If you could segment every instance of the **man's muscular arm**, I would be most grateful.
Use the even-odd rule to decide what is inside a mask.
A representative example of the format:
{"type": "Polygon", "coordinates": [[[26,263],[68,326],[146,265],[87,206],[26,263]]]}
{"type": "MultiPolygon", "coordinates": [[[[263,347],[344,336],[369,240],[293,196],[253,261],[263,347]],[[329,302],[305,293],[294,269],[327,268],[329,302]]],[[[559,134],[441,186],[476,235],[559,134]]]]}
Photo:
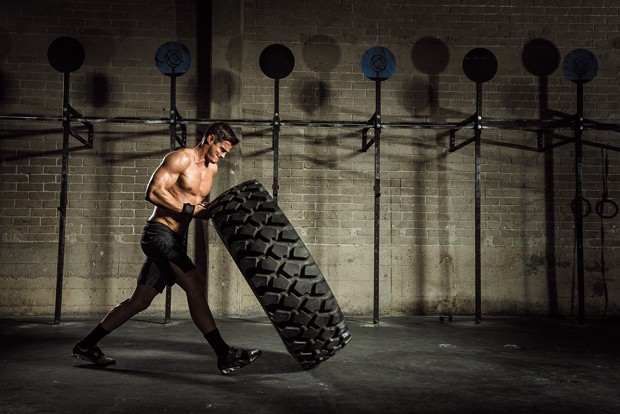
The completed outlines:
{"type": "MultiPolygon", "coordinates": [[[[192,158],[184,151],[177,151],[167,155],[152,176],[147,187],[146,195],[145,199],[158,207],[178,213],[182,213],[184,208],[186,198],[184,193],[178,191],[176,184],[181,174],[191,166],[192,158]],[[179,192],[179,194],[175,194],[175,189],[179,192]]],[[[203,218],[205,208],[201,204],[191,206],[192,217],[203,218]]]]}
{"type": "Polygon", "coordinates": [[[163,160],[151,177],[147,187],[145,199],[158,207],[179,213],[182,211],[184,203],[177,199],[171,191],[177,182],[179,177],[191,164],[191,158],[182,151],[178,151],[166,155],[163,160]]]}

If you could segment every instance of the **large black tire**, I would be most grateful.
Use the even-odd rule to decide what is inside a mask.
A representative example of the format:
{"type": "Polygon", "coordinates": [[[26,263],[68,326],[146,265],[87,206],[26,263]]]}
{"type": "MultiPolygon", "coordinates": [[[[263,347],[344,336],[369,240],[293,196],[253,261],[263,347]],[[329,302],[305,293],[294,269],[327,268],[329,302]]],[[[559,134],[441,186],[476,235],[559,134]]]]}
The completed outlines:
{"type": "Polygon", "coordinates": [[[310,369],[332,356],[350,341],[351,334],[337,301],[310,253],[287,218],[270,195],[258,181],[252,180],[238,185],[223,193],[210,203],[209,209],[214,227],[285,344],[288,351],[300,364],[303,369],[310,369]]]}

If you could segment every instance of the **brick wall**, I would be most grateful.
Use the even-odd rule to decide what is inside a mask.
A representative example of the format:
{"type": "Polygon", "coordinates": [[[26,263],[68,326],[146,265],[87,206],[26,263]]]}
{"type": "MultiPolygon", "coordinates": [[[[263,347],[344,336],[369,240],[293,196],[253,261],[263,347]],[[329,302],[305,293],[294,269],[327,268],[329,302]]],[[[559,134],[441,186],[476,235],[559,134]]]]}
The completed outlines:
{"type": "MultiPolygon", "coordinates": [[[[204,12],[189,0],[178,2],[61,2],[51,11],[44,11],[43,2],[28,1],[7,7],[0,21],[0,113],[59,114],[63,77],[47,64],[47,45],[61,34],[78,38],[86,48],[86,65],[72,75],[72,105],[88,116],[168,117],[170,80],[157,72],[153,58],[157,47],[168,40],[182,40],[193,53],[192,69],[178,80],[178,107],[184,117],[269,120],[273,117],[273,83],[257,66],[261,51],[273,42],[287,45],[296,57],[294,73],[280,81],[280,115],[284,122],[280,143],[280,204],[310,249],[347,314],[369,314],[372,310],[374,148],[361,153],[361,128],[288,126],[286,120],[367,121],[375,111],[375,85],[361,73],[360,58],[368,48],[379,45],[389,48],[397,59],[396,75],[381,84],[383,122],[459,122],[475,112],[476,87],[462,72],[462,59],[472,48],[485,47],[497,56],[498,74],[483,86],[483,119],[561,119],[576,112],[576,87],[562,73],[562,59],[578,47],[593,51],[599,62],[598,76],[584,87],[584,111],[587,119],[618,124],[620,52],[620,2],[616,1],[437,1],[243,1],[213,4],[212,50],[205,51],[204,12]]],[[[381,136],[382,163],[380,301],[382,314],[473,313],[474,264],[474,167],[473,144],[450,154],[447,130],[385,128],[381,136]]],[[[574,194],[574,148],[569,144],[544,153],[536,152],[536,133],[486,128],[482,148],[482,251],[483,313],[574,315],[576,303],[573,217],[569,206],[574,194]]],[[[142,200],[146,180],[170,145],[165,125],[96,124],[94,149],[75,148],[71,154],[64,310],[71,313],[101,313],[129,294],[143,257],[136,242],[150,207],[142,200]]],[[[2,153],[2,244],[0,280],[3,314],[46,314],[53,308],[57,246],[61,135],[58,122],[0,122],[2,153]]],[[[618,315],[619,289],[617,279],[618,218],[601,220],[593,213],[584,218],[587,315],[618,315]]],[[[258,314],[262,312],[215,235],[210,231],[208,272],[209,300],[217,314],[258,314]]],[[[273,176],[270,128],[237,126],[243,141],[219,173],[214,195],[245,179],[257,178],[270,189],[273,176]]],[[[603,153],[597,147],[584,148],[584,196],[593,203],[601,198],[603,153]]],[[[616,197],[620,155],[609,150],[609,196],[616,197]]],[[[583,139],[614,145],[619,134],[590,130],[583,139]]],[[[204,263],[204,248],[197,237],[190,250],[198,263],[204,263]]],[[[181,290],[174,288],[175,313],[186,309],[181,290]]],[[[560,130],[546,138],[548,144],[573,135],[571,130],[560,130]]],[[[471,129],[457,133],[457,143],[471,137],[471,129]]],[[[201,127],[190,127],[191,142],[201,127]]],[[[160,312],[163,301],[160,297],[152,312],[160,312]]]]}

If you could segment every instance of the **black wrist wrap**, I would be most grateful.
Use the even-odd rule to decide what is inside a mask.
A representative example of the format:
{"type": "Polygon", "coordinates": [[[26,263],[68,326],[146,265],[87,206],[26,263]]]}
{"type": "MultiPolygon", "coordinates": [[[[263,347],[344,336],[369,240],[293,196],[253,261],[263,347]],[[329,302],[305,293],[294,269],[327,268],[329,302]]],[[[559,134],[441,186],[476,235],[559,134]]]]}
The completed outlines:
{"type": "Polygon", "coordinates": [[[181,213],[183,216],[192,217],[195,209],[195,206],[188,203],[184,203],[182,208],[181,213]]]}

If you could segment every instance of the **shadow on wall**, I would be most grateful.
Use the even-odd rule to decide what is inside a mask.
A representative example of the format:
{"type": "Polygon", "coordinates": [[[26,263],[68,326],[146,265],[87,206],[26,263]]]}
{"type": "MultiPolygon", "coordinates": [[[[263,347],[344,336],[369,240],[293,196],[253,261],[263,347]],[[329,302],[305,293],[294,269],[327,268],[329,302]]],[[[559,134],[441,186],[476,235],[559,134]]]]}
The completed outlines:
{"type": "Polygon", "coordinates": [[[416,42],[412,48],[411,53],[411,60],[415,68],[427,76],[426,82],[415,82],[408,87],[403,89],[403,95],[401,100],[405,106],[412,108],[413,116],[438,116],[442,117],[459,116],[464,116],[463,112],[447,108],[441,108],[439,105],[439,93],[440,75],[448,66],[450,62],[450,52],[448,47],[442,40],[432,37],[423,37],[416,42]]]}
{"type": "Polygon", "coordinates": [[[0,70],[0,103],[3,103],[6,97],[7,93],[7,88],[8,88],[6,79],[3,73],[0,70]]]}
{"type": "MultiPolygon", "coordinates": [[[[545,257],[547,288],[549,304],[548,313],[550,317],[557,317],[559,313],[555,249],[555,215],[554,186],[554,158],[553,151],[546,151],[544,155],[545,161],[544,165],[545,193],[545,257]]],[[[522,53],[522,62],[527,71],[539,78],[539,120],[546,120],[552,119],[556,113],[548,108],[548,78],[559,66],[561,58],[558,48],[551,42],[545,39],[537,38],[528,42],[525,46],[522,53]]],[[[553,137],[547,134],[545,146],[549,144],[553,137]]],[[[525,252],[523,257],[527,257],[527,252],[525,252]]],[[[566,115],[561,114],[564,118],[566,115]]]]}
{"type": "Polygon", "coordinates": [[[335,39],[324,35],[318,35],[310,37],[304,41],[302,52],[304,62],[308,69],[316,74],[314,79],[305,79],[298,81],[295,89],[301,91],[298,97],[298,104],[302,111],[311,115],[327,109],[329,100],[331,93],[327,83],[329,74],[333,72],[339,63],[341,58],[341,50],[335,39]]]}
{"type": "Polygon", "coordinates": [[[222,69],[215,69],[212,75],[213,95],[215,98],[211,104],[217,108],[213,112],[220,115],[226,113],[229,117],[231,114],[231,108],[233,108],[239,104],[239,96],[237,93],[239,86],[239,77],[230,71],[222,69]]]}
{"type": "Polygon", "coordinates": [[[92,28],[84,28],[80,30],[80,35],[79,40],[84,46],[86,53],[85,65],[92,67],[109,67],[115,54],[115,42],[110,40],[116,37],[111,33],[100,29],[92,28]]]}
{"type": "Polygon", "coordinates": [[[541,120],[550,119],[553,114],[549,111],[548,102],[548,76],[555,72],[559,66],[561,58],[559,50],[553,43],[545,39],[537,38],[528,42],[524,47],[522,54],[522,62],[526,70],[539,78],[539,116],[541,120]]]}
{"type": "Polygon", "coordinates": [[[91,82],[92,103],[95,108],[105,107],[109,102],[110,91],[109,90],[109,83],[107,78],[104,74],[98,73],[92,74],[91,82]]]}
{"type": "MultiPolygon", "coordinates": [[[[439,39],[428,37],[418,40],[412,49],[411,57],[414,65],[418,70],[428,76],[426,97],[423,93],[423,89],[416,85],[405,92],[404,100],[414,108],[419,107],[421,102],[425,102],[425,109],[419,115],[431,116],[438,115],[443,117],[458,114],[458,112],[440,107],[438,98],[439,76],[450,63],[450,55],[448,47],[439,39]]],[[[539,78],[538,98],[539,102],[539,120],[549,120],[555,118],[568,118],[570,115],[550,110],[548,104],[548,76],[557,70],[561,59],[559,49],[551,42],[544,39],[534,39],[527,43],[522,52],[522,63],[526,70],[539,78]]],[[[555,247],[555,232],[553,172],[553,153],[549,150],[545,155],[545,180],[546,244],[546,270],[549,310],[549,316],[558,316],[558,301],[555,247]]],[[[450,278],[452,268],[441,268],[442,280],[439,287],[445,291],[445,301],[439,305],[448,309],[438,309],[450,312],[451,283],[450,278]]],[[[425,297],[425,280],[418,280],[413,297],[425,297]]],[[[414,258],[419,263],[424,263],[423,250],[420,246],[414,258]]],[[[442,247],[440,254],[441,259],[450,257],[451,253],[448,247],[442,247]]],[[[446,164],[439,160],[438,172],[446,173],[446,164]]],[[[418,313],[424,314],[424,303],[419,303],[417,309],[418,313]]],[[[525,293],[527,296],[528,282],[527,278],[524,282],[525,293]]],[[[423,279],[425,272],[421,268],[418,277],[423,279]]],[[[450,223],[440,223],[440,227],[443,228],[450,223]]],[[[528,252],[524,251],[522,257],[528,257],[528,252]]],[[[549,135],[547,139],[552,140],[553,136],[549,135]]],[[[523,234],[523,238],[527,239],[527,234],[523,234]]],[[[443,214],[448,211],[438,211],[443,214]]]]}
{"type": "MultiPolygon", "coordinates": [[[[80,31],[80,40],[84,45],[86,52],[86,56],[85,63],[87,67],[105,67],[110,66],[115,54],[115,43],[109,40],[115,38],[107,31],[94,28],[86,28],[80,31]]],[[[91,75],[89,81],[90,84],[91,102],[94,108],[99,108],[105,107],[109,102],[111,92],[109,80],[105,74],[97,72],[91,75]]]]}
{"type": "MultiPolygon", "coordinates": [[[[459,114],[458,111],[443,109],[439,106],[438,92],[439,88],[439,75],[448,67],[450,60],[450,50],[444,42],[434,37],[425,37],[418,40],[414,45],[411,51],[411,59],[414,67],[427,76],[427,82],[414,82],[411,88],[405,88],[403,99],[409,107],[413,108],[414,116],[423,114],[427,116],[447,116],[459,114]],[[422,108],[419,112],[417,108],[422,108]]],[[[442,245],[439,252],[441,280],[436,283],[443,293],[443,298],[438,298],[438,306],[441,308],[434,311],[452,313],[452,288],[453,284],[451,277],[454,269],[444,264],[454,262],[453,256],[455,252],[448,246],[442,245]]],[[[425,260],[426,252],[424,248],[425,243],[420,243],[416,248],[414,256],[417,263],[413,268],[418,269],[418,283],[414,284],[415,288],[414,297],[421,298],[426,298],[426,283],[425,276],[427,272],[425,260]]],[[[447,163],[445,157],[439,157],[433,161],[437,164],[438,180],[446,177],[447,163]]],[[[439,204],[438,211],[440,219],[438,228],[445,229],[451,224],[441,219],[450,207],[446,204],[439,204]]],[[[420,300],[416,307],[417,313],[426,314],[425,300],[420,300]]],[[[423,222],[426,214],[417,208],[414,213],[415,219],[423,222]]],[[[441,184],[438,196],[447,197],[448,186],[441,184]]],[[[417,188],[423,186],[423,182],[420,182],[420,176],[416,174],[413,185],[417,188]]],[[[445,138],[443,133],[438,133],[437,141],[445,138]]]]}
{"type": "MultiPolygon", "coordinates": [[[[10,52],[11,46],[10,38],[5,32],[0,32],[0,61],[3,61],[5,56],[10,52]]],[[[3,72],[0,70],[0,103],[4,102],[7,95],[7,91],[8,87],[7,80],[3,72]]]]}
{"type": "MultiPolygon", "coordinates": [[[[238,74],[236,74],[231,70],[216,68],[218,66],[217,62],[211,70],[211,80],[210,87],[213,89],[209,92],[213,98],[211,102],[214,117],[233,117],[235,108],[240,104],[240,99],[239,90],[241,81],[238,74]]],[[[236,35],[229,43],[226,50],[226,60],[229,64],[237,64],[239,51],[243,49],[242,38],[236,35]]]]}

